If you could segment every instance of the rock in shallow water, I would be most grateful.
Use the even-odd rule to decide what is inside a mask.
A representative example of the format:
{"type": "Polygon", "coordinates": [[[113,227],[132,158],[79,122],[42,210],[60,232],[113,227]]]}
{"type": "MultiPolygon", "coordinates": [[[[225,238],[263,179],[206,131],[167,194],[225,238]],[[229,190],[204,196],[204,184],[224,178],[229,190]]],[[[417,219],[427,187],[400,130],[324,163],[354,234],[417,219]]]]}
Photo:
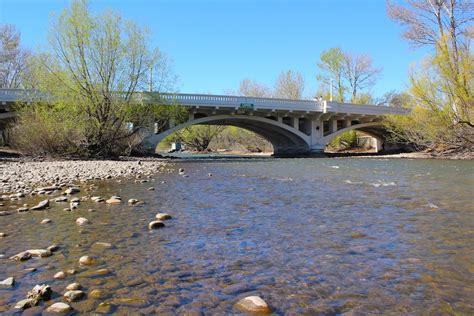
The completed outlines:
{"type": "Polygon", "coordinates": [[[170,215],[166,213],[159,213],[157,214],[156,214],[155,218],[159,221],[168,220],[172,218],[171,215],[170,215]]]}
{"type": "Polygon", "coordinates": [[[115,198],[111,198],[105,201],[108,204],[120,204],[122,201],[119,199],[115,198]]]}
{"type": "Polygon", "coordinates": [[[153,221],[148,224],[148,228],[151,230],[152,229],[156,229],[160,228],[165,227],[165,224],[161,221],[153,221]]]}
{"type": "Polygon", "coordinates": [[[14,277],[7,277],[9,278],[4,279],[6,280],[0,281],[0,287],[6,288],[11,287],[13,287],[14,283],[14,277]]]}
{"type": "Polygon", "coordinates": [[[62,279],[66,278],[66,273],[62,271],[58,272],[54,275],[55,280],[56,279],[62,279]]]}
{"type": "Polygon", "coordinates": [[[84,297],[85,293],[83,291],[77,290],[69,290],[71,291],[67,291],[63,296],[66,301],[70,302],[74,302],[78,300],[83,297],[84,297]]]}
{"type": "Polygon", "coordinates": [[[71,195],[77,193],[81,192],[79,191],[81,190],[77,187],[70,187],[72,188],[68,188],[65,192],[67,194],[71,195]]]}
{"type": "Polygon", "coordinates": [[[79,290],[81,289],[81,285],[79,283],[75,282],[70,284],[66,287],[67,292],[68,291],[74,291],[79,290]]]}
{"type": "Polygon", "coordinates": [[[79,263],[83,265],[92,265],[94,263],[95,259],[93,257],[89,256],[83,256],[79,259],[79,263]]]}
{"type": "Polygon", "coordinates": [[[44,218],[41,222],[41,224],[47,224],[52,222],[52,220],[47,218],[45,220],[44,218]]]}
{"type": "Polygon", "coordinates": [[[260,313],[271,313],[271,311],[268,305],[264,300],[257,296],[249,296],[244,298],[237,302],[235,306],[242,310],[249,312],[260,313]]]}
{"type": "Polygon", "coordinates": [[[64,313],[68,312],[72,310],[71,306],[65,303],[61,302],[58,302],[53,304],[46,309],[47,312],[52,313],[64,313]]]}
{"type": "Polygon", "coordinates": [[[88,219],[83,217],[80,217],[76,219],[76,224],[82,226],[88,224],[89,224],[89,220],[88,219]]]}
{"type": "Polygon", "coordinates": [[[42,210],[48,207],[49,207],[49,200],[44,200],[42,201],[35,206],[30,209],[34,211],[37,210],[42,210]]]}

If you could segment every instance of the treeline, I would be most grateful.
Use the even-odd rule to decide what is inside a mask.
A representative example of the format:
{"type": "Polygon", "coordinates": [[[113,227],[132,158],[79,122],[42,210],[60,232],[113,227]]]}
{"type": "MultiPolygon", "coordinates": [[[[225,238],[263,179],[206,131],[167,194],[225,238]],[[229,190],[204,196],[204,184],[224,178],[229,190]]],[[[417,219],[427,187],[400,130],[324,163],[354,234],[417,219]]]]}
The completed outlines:
{"type": "MultiPolygon", "coordinates": [[[[187,120],[187,111],[180,106],[145,105],[136,98],[136,91],[176,92],[176,77],[172,70],[170,59],[157,48],[150,45],[150,35],[148,31],[110,11],[97,14],[92,13],[87,0],[73,0],[70,6],[57,16],[49,32],[47,49],[33,53],[21,47],[19,33],[12,25],[0,25],[0,88],[35,89],[43,94],[28,96],[35,101],[29,106],[18,104],[19,118],[7,129],[3,128],[3,139],[26,154],[91,157],[103,157],[141,152],[140,144],[149,127],[155,122],[160,131],[171,121],[178,123],[187,120]],[[48,103],[43,99],[44,94],[49,96],[48,103]]],[[[241,80],[238,90],[226,91],[234,95],[296,99],[331,98],[335,101],[397,106],[409,108],[412,114],[403,117],[393,116],[386,119],[385,126],[392,134],[395,141],[409,143],[421,150],[430,150],[437,153],[473,151],[474,133],[473,110],[474,69],[471,42],[473,35],[474,6],[471,0],[412,0],[394,3],[387,1],[387,14],[403,27],[406,40],[415,45],[430,47],[432,52],[410,73],[410,87],[405,91],[391,91],[382,96],[374,96],[371,91],[383,69],[374,65],[370,55],[353,53],[339,47],[330,48],[322,52],[317,63],[315,74],[320,84],[316,93],[306,93],[303,76],[295,70],[287,70],[280,73],[272,87],[250,79],[241,80]]],[[[259,136],[241,129],[216,126],[198,126],[185,129],[169,137],[167,141],[180,141],[198,151],[224,146],[258,152],[268,150],[270,144],[259,136]]],[[[356,144],[357,133],[350,133],[337,138],[331,145],[335,147],[351,147],[356,144]]]]}

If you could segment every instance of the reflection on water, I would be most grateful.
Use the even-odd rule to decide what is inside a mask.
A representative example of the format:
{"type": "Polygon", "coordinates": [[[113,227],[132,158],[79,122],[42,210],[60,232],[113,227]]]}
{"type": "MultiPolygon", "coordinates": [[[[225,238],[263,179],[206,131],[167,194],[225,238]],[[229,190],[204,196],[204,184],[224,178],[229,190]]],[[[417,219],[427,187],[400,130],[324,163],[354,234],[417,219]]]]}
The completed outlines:
{"type": "MultiPolygon", "coordinates": [[[[236,313],[233,305],[239,298],[257,294],[269,303],[276,314],[339,314],[351,311],[390,314],[474,314],[474,241],[473,162],[459,161],[346,159],[236,159],[231,161],[179,161],[175,168],[184,167],[189,177],[185,178],[175,172],[157,176],[148,183],[100,183],[95,191],[79,193],[108,196],[119,193],[124,199],[135,198],[146,201],[145,205],[133,206],[123,205],[113,206],[86,201],[74,212],[65,212],[62,205],[54,204],[47,212],[32,212],[0,217],[0,230],[10,236],[1,239],[0,279],[15,275],[17,285],[12,289],[0,289],[0,311],[7,311],[36,284],[48,283],[59,296],[67,285],[75,281],[83,285],[87,294],[96,289],[103,291],[100,298],[88,297],[72,305],[76,312],[130,313],[213,314],[236,313]],[[8,257],[23,250],[46,247],[54,243],[61,245],[61,251],[50,258],[34,259],[18,264],[8,261],[8,257]],[[163,230],[147,231],[147,224],[159,212],[171,213],[173,218],[163,230]],[[97,265],[86,268],[78,266],[78,258],[83,255],[98,256],[97,265]],[[62,280],[52,279],[55,272],[74,268],[79,272],[62,280]],[[75,225],[75,218],[87,217],[92,223],[84,227],[75,225]],[[90,272],[105,267],[111,272],[100,276],[90,272]],[[110,242],[113,248],[104,248],[95,242],[110,242]],[[52,223],[45,225],[38,224],[46,217],[52,219],[52,223]],[[28,273],[21,270],[36,267],[36,272],[28,273]],[[146,190],[152,185],[156,187],[155,191],[146,190]]],[[[28,313],[41,312],[45,306],[31,308],[28,313]]]]}

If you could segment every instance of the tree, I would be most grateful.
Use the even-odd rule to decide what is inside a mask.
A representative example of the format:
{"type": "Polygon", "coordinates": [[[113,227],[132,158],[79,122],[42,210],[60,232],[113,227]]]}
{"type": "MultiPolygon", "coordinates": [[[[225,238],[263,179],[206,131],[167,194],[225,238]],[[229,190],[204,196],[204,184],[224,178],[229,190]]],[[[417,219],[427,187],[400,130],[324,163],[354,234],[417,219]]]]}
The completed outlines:
{"type": "Polygon", "coordinates": [[[408,41],[416,46],[427,46],[433,48],[432,55],[425,58],[424,63],[410,75],[410,92],[415,102],[411,116],[403,118],[391,117],[386,124],[396,134],[405,140],[418,143],[421,148],[430,148],[438,151],[453,150],[457,151],[474,150],[474,124],[473,120],[474,110],[473,94],[474,90],[474,57],[470,48],[472,36],[472,22],[474,18],[474,2],[467,0],[443,0],[431,1],[412,0],[401,5],[396,5],[388,1],[388,15],[405,28],[404,36],[408,41]]]}
{"type": "Polygon", "coordinates": [[[79,136],[70,149],[78,154],[89,156],[105,156],[123,154],[130,145],[132,140],[138,137],[141,131],[152,123],[155,118],[154,107],[142,103],[137,91],[148,89],[150,84],[150,69],[160,69],[160,55],[149,48],[149,33],[131,22],[110,11],[95,15],[89,9],[87,0],[72,0],[70,7],[66,8],[53,23],[49,35],[49,50],[36,55],[32,60],[33,81],[37,89],[48,95],[49,101],[47,105],[37,98],[35,105],[24,110],[29,114],[33,113],[45,121],[51,116],[58,120],[55,124],[65,124],[64,131],[79,136]]]}
{"type": "Polygon", "coordinates": [[[21,48],[20,41],[20,33],[13,25],[5,24],[0,26],[0,88],[20,88],[22,85],[22,79],[27,70],[27,60],[30,55],[28,50],[21,48]]]}
{"type": "Polygon", "coordinates": [[[295,71],[291,70],[286,70],[288,71],[281,72],[276,82],[274,96],[278,98],[291,99],[302,99],[304,90],[304,80],[301,74],[295,71]]]}
{"type": "MultiPolygon", "coordinates": [[[[373,67],[371,56],[364,54],[352,54],[337,47],[322,52],[320,56],[320,61],[317,65],[321,72],[316,77],[326,86],[333,84],[335,85],[335,91],[333,91],[333,100],[341,102],[349,101],[355,103],[363,102],[369,100],[367,91],[364,97],[359,96],[360,92],[364,91],[374,85],[382,69],[373,67]]],[[[320,91],[327,91],[320,87],[320,91]]]]}
{"type": "Polygon", "coordinates": [[[240,85],[238,93],[238,94],[242,96],[261,97],[271,97],[272,95],[271,89],[262,84],[256,82],[249,79],[245,79],[240,82],[240,85]]]}
{"type": "Polygon", "coordinates": [[[340,102],[345,102],[345,96],[347,89],[345,82],[345,74],[344,70],[345,64],[345,55],[343,51],[338,47],[334,47],[336,48],[331,48],[322,52],[320,56],[320,61],[317,65],[321,72],[321,73],[317,75],[317,80],[322,81],[325,85],[330,86],[334,82],[336,87],[333,99],[340,102]]]}
{"type": "Polygon", "coordinates": [[[344,53],[344,75],[347,80],[349,87],[351,98],[351,102],[356,103],[359,91],[364,90],[374,85],[376,81],[377,77],[381,71],[381,68],[376,68],[372,66],[372,58],[368,55],[363,54],[361,55],[353,55],[349,53],[344,53]]]}
{"type": "Polygon", "coordinates": [[[178,141],[184,143],[188,147],[197,151],[203,151],[207,150],[210,144],[227,126],[200,125],[195,125],[197,126],[192,126],[179,131],[175,132],[172,138],[174,141],[178,141]]]}

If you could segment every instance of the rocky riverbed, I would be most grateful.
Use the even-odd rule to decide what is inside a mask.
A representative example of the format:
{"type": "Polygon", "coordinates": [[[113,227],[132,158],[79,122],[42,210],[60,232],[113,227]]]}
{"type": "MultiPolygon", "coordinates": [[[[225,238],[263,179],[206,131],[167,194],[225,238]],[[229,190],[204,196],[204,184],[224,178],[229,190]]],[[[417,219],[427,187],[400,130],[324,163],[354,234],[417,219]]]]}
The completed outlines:
{"type": "MultiPolygon", "coordinates": [[[[81,160],[73,161],[69,160],[65,161],[32,161],[17,159],[19,160],[6,161],[0,162],[0,192],[4,194],[16,195],[21,196],[43,191],[37,189],[43,187],[50,187],[52,186],[60,188],[86,182],[109,179],[137,177],[138,176],[145,178],[163,170],[167,164],[165,161],[156,159],[116,160],[81,160]]],[[[50,190],[43,190],[47,195],[50,190]]]]}

